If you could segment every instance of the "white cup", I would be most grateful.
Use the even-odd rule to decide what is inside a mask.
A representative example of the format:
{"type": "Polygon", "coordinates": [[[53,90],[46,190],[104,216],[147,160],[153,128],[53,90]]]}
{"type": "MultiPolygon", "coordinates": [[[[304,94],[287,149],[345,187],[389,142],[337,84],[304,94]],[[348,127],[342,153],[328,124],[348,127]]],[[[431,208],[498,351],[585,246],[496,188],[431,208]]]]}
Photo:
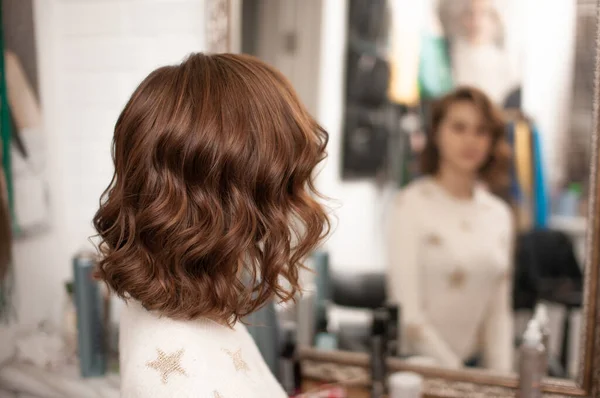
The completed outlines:
{"type": "Polygon", "coordinates": [[[423,391],[423,377],[413,372],[398,372],[393,374],[388,378],[389,390],[389,398],[421,398],[423,391]]]}

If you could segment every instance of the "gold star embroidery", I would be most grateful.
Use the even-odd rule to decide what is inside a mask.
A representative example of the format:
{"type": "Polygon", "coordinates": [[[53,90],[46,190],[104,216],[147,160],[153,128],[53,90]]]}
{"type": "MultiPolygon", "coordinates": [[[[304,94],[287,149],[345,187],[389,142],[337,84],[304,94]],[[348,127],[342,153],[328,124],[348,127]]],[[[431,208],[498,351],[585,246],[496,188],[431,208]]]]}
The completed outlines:
{"type": "Polygon", "coordinates": [[[223,397],[218,391],[214,391],[214,398],[223,398],[223,397]]]}
{"type": "Polygon", "coordinates": [[[466,279],[466,275],[465,271],[460,268],[456,268],[449,276],[449,283],[451,288],[461,288],[464,284],[466,279]]]}
{"type": "Polygon", "coordinates": [[[426,240],[427,244],[434,246],[440,246],[442,242],[441,238],[437,235],[436,234],[432,234],[428,236],[427,236],[426,240]]]}
{"type": "Polygon", "coordinates": [[[250,370],[247,364],[243,359],[242,356],[241,349],[239,349],[234,353],[228,350],[224,349],[223,351],[227,353],[233,360],[234,368],[235,366],[236,371],[242,371],[246,372],[250,370]]]}
{"type": "Polygon", "coordinates": [[[158,357],[156,360],[147,363],[146,366],[153,369],[157,370],[161,375],[161,380],[163,384],[166,384],[170,375],[176,373],[187,376],[185,371],[181,365],[181,358],[185,350],[181,349],[172,354],[167,355],[163,350],[157,349],[158,357]]]}

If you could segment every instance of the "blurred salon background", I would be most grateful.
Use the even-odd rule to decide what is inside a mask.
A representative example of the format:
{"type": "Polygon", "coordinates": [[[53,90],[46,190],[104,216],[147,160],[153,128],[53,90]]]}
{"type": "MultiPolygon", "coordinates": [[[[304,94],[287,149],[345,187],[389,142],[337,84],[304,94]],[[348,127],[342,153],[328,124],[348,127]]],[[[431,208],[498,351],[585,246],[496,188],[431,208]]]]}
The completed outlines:
{"type": "MultiPolygon", "coordinates": [[[[95,261],[92,220],[100,197],[112,175],[111,141],[116,118],[138,83],[156,67],[181,61],[189,52],[210,51],[211,27],[218,29],[219,21],[229,21],[227,32],[228,51],[250,53],[275,66],[287,76],[315,119],[329,132],[328,156],[317,178],[317,188],[327,196],[334,229],[325,244],[307,263],[317,272],[303,275],[307,293],[295,306],[268,305],[255,316],[251,331],[273,371],[278,374],[284,339],[294,335],[295,343],[324,350],[369,351],[365,344],[375,308],[387,305],[393,295],[389,290],[389,233],[385,226],[398,193],[422,176],[418,160],[426,143],[432,104],[441,96],[464,84],[482,90],[499,109],[506,124],[511,163],[503,186],[486,188],[510,208],[515,221],[515,249],[509,253],[511,270],[510,310],[515,344],[538,303],[549,307],[552,330],[552,376],[571,377],[576,370],[582,301],[584,251],[587,214],[596,19],[596,2],[583,0],[410,1],[405,0],[1,0],[0,124],[4,209],[0,248],[13,255],[0,270],[0,397],[118,397],[118,302],[88,277],[95,261]],[[543,255],[559,246],[561,251],[543,255]]],[[[422,353],[410,350],[397,355],[422,358],[422,353]]],[[[469,282],[469,273],[461,271],[460,278],[469,282]]],[[[479,355],[477,347],[464,362],[479,355]]]]}

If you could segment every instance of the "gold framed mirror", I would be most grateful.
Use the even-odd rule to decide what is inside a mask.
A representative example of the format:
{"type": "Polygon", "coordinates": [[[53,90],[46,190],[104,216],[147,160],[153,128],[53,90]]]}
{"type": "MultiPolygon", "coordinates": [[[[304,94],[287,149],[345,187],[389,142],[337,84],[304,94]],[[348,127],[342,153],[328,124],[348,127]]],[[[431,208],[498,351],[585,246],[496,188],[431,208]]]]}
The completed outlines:
{"type": "MultiPolygon", "coordinates": [[[[593,95],[593,106],[588,103],[586,108],[593,127],[591,132],[583,139],[588,151],[585,156],[572,152],[571,157],[580,157],[590,161],[579,168],[584,169],[588,196],[586,203],[585,234],[579,238],[582,249],[583,288],[580,324],[573,333],[578,335],[576,352],[570,360],[575,371],[568,374],[568,378],[546,377],[543,381],[544,396],[551,397],[565,396],[600,397],[600,293],[598,284],[600,279],[600,174],[600,102],[600,62],[597,55],[600,48],[598,21],[599,1],[572,0],[573,42],[564,44],[575,47],[568,52],[574,64],[570,79],[566,84],[569,90],[576,91],[579,84],[590,87],[592,83],[577,75],[583,72],[578,68],[577,51],[585,52],[585,45],[580,49],[575,48],[585,33],[579,24],[587,23],[587,33],[592,20],[596,38],[594,42],[594,62],[590,63],[589,47],[587,61],[594,74],[593,95]],[[577,14],[583,9],[587,10],[587,19],[577,14]]],[[[388,358],[388,371],[411,371],[423,375],[426,396],[436,397],[515,396],[518,385],[518,378],[514,372],[499,373],[489,369],[468,367],[456,369],[424,365],[398,358],[388,358]]],[[[317,381],[368,386],[370,357],[368,353],[331,349],[325,350],[306,345],[301,350],[305,378],[317,381]]],[[[243,51],[243,46],[236,37],[245,31],[240,28],[243,3],[252,0],[209,0],[207,4],[207,34],[210,51],[243,51]]],[[[310,40],[305,36],[282,34],[281,46],[289,51],[307,44],[301,40],[310,40]]],[[[305,7],[331,13],[327,0],[309,0],[304,3],[305,7]]],[[[331,22],[321,13],[315,30],[327,31],[323,24],[331,22]]],[[[534,114],[532,119],[546,117],[533,106],[525,113],[534,114]]],[[[318,49],[320,65],[326,64],[323,48],[315,44],[318,49]]],[[[553,144],[555,148],[568,145],[570,141],[583,140],[572,138],[553,144]]],[[[575,105],[579,99],[570,99],[569,112],[576,113],[575,105]]],[[[309,111],[319,114],[318,110],[311,109],[311,97],[302,98],[308,102],[309,111]]],[[[553,162],[569,163],[569,159],[560,159],[550,156],[553,162]]],[[[539,11],[538,19],[543,19],[550,14],[539,11]]],[[[283,63],[283,69],[292,62],[289,56],[283,63]]],[[[374,185],[378,183],[380,175],[374,175],[374,185]]],[[[559,62],[552,57],[546,62],[559,62]]],[[[345,13],[349,13],[347,4],[343,9],[345,13]]],[[[342,145],[338,140],[333,140],[334,144],[342,145]]],[[[321,80],[333,75],[327,73],[321,80]]],[[[345,55],[346,48],[338,52],[345,55]]],[[[547,127],[549,122],[539,121],[547,127]]],[[[541,91],[534,95],[545,96],[541,91]]],[[[560,9],[556,8],[554,18],[560,9]]],[[[504,113],[510,117],[510,110],[504,113]]],[[[551,94],[552,89],[543,93],[551,94]]],[[[577,96],[570,91],[569,96],[577,96]]],[[[574,128],[562,126],[566,130],[574,128]]]]}

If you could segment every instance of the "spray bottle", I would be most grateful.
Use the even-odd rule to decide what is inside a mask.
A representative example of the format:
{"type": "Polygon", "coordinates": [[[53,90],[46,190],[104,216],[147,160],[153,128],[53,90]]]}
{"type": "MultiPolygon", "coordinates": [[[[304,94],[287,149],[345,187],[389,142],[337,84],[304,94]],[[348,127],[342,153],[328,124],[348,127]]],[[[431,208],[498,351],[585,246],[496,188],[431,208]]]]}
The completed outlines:
{"type": "Polygon", "coordinates": [[[546,352],[542,342],[543,336],[536,318],[532,318],[528,323],[526,331],[523,336],[523,342],[520,348],[519,375],[519,388],[517,394],[517,398],[541,398],[541,392],[542,370],[543,365],[546,361],[546,352]]]}
{"type": "Polygon", "coordinates": [[[549,358],[550,345],[550,336],[549,317],[547,307],[544,303],[537,303],[534,314],[534,318],[537,322],[540,328],[542,335],[542,343],[546,352],[546,359],[543,364],[542,371],[542,375],[547,375],[549,358]]]}
{"type": "Polygon", "coordinates": [[[387,352],[386,331],[388,323],[388,312],[384,309],[374,310],[372,327],[370,339],[371,369],[371,398],[381,398],[385,395],[386,379],[386,356],[387,352]]]}

